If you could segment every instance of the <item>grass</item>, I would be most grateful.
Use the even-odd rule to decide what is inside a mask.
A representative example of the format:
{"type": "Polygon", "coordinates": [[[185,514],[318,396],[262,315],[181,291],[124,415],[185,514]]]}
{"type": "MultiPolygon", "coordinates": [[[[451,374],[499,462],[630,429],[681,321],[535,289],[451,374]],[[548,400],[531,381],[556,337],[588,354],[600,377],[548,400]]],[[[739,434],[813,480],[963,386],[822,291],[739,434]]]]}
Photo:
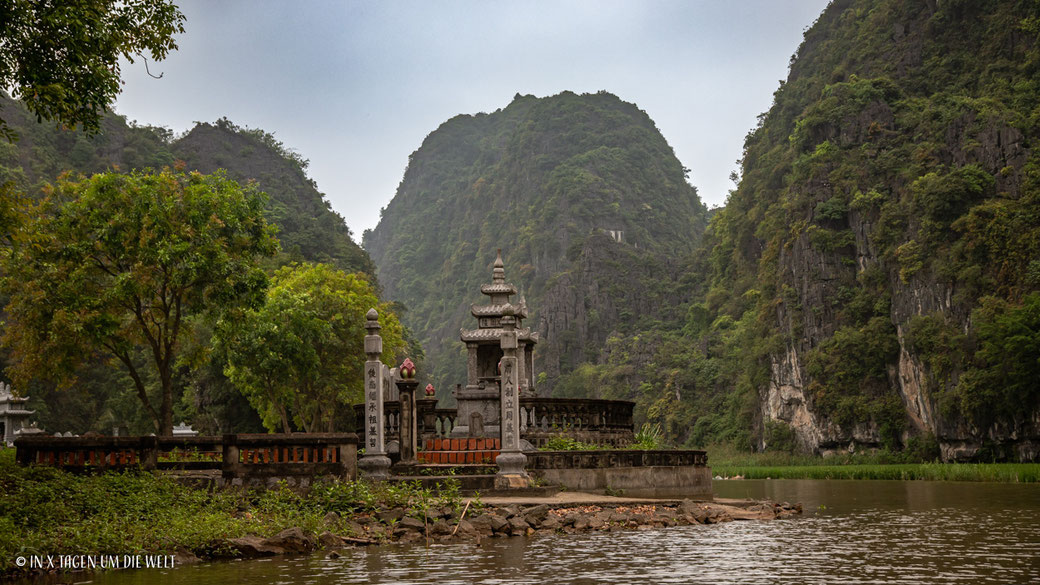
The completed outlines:
{"type": "Polygon", "coordinates": [[[917,464],[884,464],[874,465],[864,464],[830,465],[759,466],[711,465],[714,475],[725,477],[741,476],[746,479],[851,479],[981,481],[1013,483],[1040,481],[1040,464],[1002,463],[921,463],[917,464]]]}
{"type": "Polygon", "coordinates": [[[1013,483],[1040,482],[1040,463],[961,463],[909,462],[905,454],[884,452],[866,453],[849,453],[827,457],[822,457],[775,452],[753,453],[740,451],[728,445],[714,445],[707,448],[713,474],[724,477],[741,476],[748,479],[865,479],[908,480],[983,481],[1013,483]]]}
{"type": "Polygon", "coordinates": [[[314,534],[327,530],[351,536],[350,518],[356,514],[401,507],[420,518],[428,508],[449,506],[459,509],[462,502],[457,481],[449,480],[434,490],[425,489],[417,482],[405,484],[378,484],[332,480],[317,482],[305,497],[285,487],[254,491],[228,488],[211,490],[184,485],[163,474],[133,470],[80,475],[49,467],[16,465],[13,449],[0,448],[0,577],[14,574],[14,559],[19,555],[75,554],[79,555],[156,553],[169,554],[181,546],[201,556],[227,555],[225,540],[250,534],[269,536],[293,526],[314,534]],[[336,511],[340,518],[326,521],[327,513],[336,511]]]}

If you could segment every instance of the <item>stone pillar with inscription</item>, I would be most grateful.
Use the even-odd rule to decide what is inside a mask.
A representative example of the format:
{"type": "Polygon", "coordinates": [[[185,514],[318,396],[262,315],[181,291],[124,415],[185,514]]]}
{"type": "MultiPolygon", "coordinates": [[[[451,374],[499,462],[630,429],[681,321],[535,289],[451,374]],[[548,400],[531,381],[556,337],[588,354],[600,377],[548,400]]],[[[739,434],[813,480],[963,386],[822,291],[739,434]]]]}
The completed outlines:
{"type": "Polygon", "coordinates": [[[508,304],[503,307],[501,322],[503,332],[499,339],[503,354],[501,365],[500,406],[501,451],[495,462],[499,468],[495,481],[496,488],[503,489],[529,487],[530,481],[525,469],[527,459],[520,447],[519,402],[519,371],[517,353],[518,342],[513,307],[508,304]]]}
{"type": "Polygon", "coordinates": [[[384,380],[384,366],[380,360],[382,349],[382,340],[379,334],[378,312],[373,308],[367,314],[366,330],[369,334],[365,336],[364,347],[368,359],[365,364],[364,374],[365,394],[365,431],[364,456],[357,462],[364,478],[376,481],[382,481],[388,478],[388,472],[391,462],[385,451],[383,394],[384,380]]]}

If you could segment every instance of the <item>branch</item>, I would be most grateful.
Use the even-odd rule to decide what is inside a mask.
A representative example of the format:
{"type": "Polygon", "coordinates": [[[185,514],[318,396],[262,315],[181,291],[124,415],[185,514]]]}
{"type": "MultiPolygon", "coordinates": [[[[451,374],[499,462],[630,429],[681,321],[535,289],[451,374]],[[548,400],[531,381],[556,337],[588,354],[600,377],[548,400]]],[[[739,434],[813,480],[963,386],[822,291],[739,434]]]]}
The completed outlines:
{"type": "Polygon", "coordinates": [[[136,53],[144,62],[147,74],[152,77],[156,79],[161,79],[165,73],[161,72],[158,76],[152,75],[148,66],[148,59],[140,53],[136,53]]]}
{"type": "Polygon", "coordinates": [[[105,344],[127,368],[134,382],[139,397],[157,425],[161,425],[161,419],[151,404],[147,394],[146,389],[128,353],[116,351],[114,347],[109,345],[105,344]]]}

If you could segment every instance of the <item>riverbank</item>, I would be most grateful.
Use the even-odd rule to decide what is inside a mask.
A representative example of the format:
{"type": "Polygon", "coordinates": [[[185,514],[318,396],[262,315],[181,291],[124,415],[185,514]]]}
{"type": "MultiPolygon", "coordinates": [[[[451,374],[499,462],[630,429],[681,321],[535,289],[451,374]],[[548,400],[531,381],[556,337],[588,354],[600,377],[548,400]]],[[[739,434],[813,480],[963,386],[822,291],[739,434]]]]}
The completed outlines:
{"type": "MultiPolygon", "coordinates": [[[[510,498],[496,498],[501,504],[496,506],[485,505],[476,500],[468,501],[461,511],[452,507],[437,507],[424,510],[421,518],[416,510],[397,507],[355,515],[346,520],[346,531],[342,534],[326,529],[315,537],[298,528],[291,528],[266,539],[253,535],[228,540],[229,558],[246,558],[303,553],[324,549],[331,558],[337,558],[344,547],[385,544],[395,542],[407,543],[469,541],[479,546],[483,539],[512,536],[531,537],[541,534],[571,534],[594,531],[645,530],[665,527],[723,523],[738,520],[772,520],[802,514],[801,505],[763,501],[730,501],[726,503],[707,502],[642,500],[627,502],[604,501],[603,496],[592,494],[572,494],[571,502],[585,500],[591,503],[584,505],[542,503],[538,504],[506,503],[510,498]]],[[[331,527],[342,519],[331,513],[326,520],[331,527]]]]}
{"type": "Polygon", "coordinates": [[[449,479],[433,490],[415,483],[370,485],[364,482],[317,481],[305,495],[286,488],[257,491],[196,488],[162,474],[140,471],[79,475],[49,467],[16,465],[12,449],[0,449],[0,578],[27,576],[29,567],[17,567],[17,559],[43,555],[173,555],[176,565],[217,558],[244,558],[373,544],[461,539],[478,540],[506,536],[596,530],[651,529],[657,527],[714,523],[743,519],[771,519],[801,512],[795,505],[740,501],[709,503],[651,500],[568,493],[557,501],[544,503],[496,498],[493,504],[461,497],[458,483],[449,479]]]}
{"type": "Polygon", "coordinates": [[[725,479],[843,479],[868,480],[916,480],[1018,483],[1040,483],[1040,464],[954,464],[932,463],[931,464],[843,465],[750,466],[746,465],[724,465],[711,466],[715,477],[725,479]]]}
{"type": "Polygon", "coordinates": [[[847,453],[825,457],[802,455],[780,452],[751,453],[739,451],[728,445],[709,446],[709,464],[716,478],[762,479],[828,479],[895,480],[970,481],[1012,483],[1040,483],[1040,463],[942,463],[915,461],[906,453],[871,452],[847,453]]]}

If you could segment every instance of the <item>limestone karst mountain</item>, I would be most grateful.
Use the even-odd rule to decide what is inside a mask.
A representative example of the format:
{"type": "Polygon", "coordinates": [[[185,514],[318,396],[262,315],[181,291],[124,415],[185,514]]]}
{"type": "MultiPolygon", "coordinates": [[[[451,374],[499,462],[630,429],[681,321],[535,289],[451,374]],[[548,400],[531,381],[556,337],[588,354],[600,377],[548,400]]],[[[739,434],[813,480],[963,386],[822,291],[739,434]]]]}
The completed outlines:
{"type": "Polygon", "coordinates": [[[489,278],[496,248],[502,248],[508,278],[518,285],[532,311],[530,321],[543,336],[535,367],[542,393],[550,391],[558,379],[580,363],[596,359],[609,334],[653,326],[667,306],[674,307],[679,258],[692,251],[704,228],[706,212],[679,161],[646,113],[606,92],[581,95],[568,92],[545,98],[517,95],[507,107],[490,114],[460,115],[440,125],[412,156],[396,196],[384,210],[378,227],[364,235],[364,244],[376,263],[386,295],[407,305],[405,320],[422,340],[441,397],[465,378],[459,328],[470,323],[469,304],[479,301],[479,285],[489,278]]]}
{"type": "Polygon", "coordinates": [[[771,107],[746,141],[740,185],[711,227],[712,291],[698,309],[709,323],[725,318],[753,329],[756,343],[741,346],[743,370],[751,373],[743,389],[758,448],[768,448],[772,439],[816,451],[870,447],[940,447],[943,458],[1037,458],[1040,451],[1040,182],[1040,38],[1040,4],[1026,1],[974,2],[969,1],[836,0],[806,33],[771,107]]]}
{"type": "Polygon", "coordinates": [[[1040,161],[1034,144],[1040,135],[1040,5],[1027,1],[835,0],[807,31],[772,105],[746,139],[739,186],[702,232],[707,215],[683,177],[684,170],[644,115],[610,95],[521,97],[495,114],[455,117],[433,133],[413,155],[397,194],[365,241],[390,295],[410,306],[409,322],[426,342],[441,386],[461,379],[462,349],[455,336],[499,246],[505,251],[507,270],[525,294],[543,340],[535,370],[543,373],[541,389],[560,395],[636,399],[636,419],[660,423],[671,441],[692,446],[723,440],[748,447],[816,452],[882,447],[914,458],[1035,460],[1040,454],[1040,161]]]}

